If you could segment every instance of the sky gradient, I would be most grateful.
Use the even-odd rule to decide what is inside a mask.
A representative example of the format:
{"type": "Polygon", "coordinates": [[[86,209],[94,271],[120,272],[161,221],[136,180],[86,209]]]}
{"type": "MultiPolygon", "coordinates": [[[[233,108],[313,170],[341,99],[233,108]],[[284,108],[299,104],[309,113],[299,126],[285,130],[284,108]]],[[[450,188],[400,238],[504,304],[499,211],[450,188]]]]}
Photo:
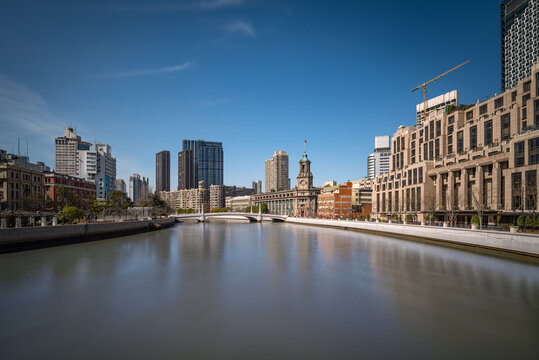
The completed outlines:
{"type": "Polygon", "coordinates": [[[316,186],[332,179],[341,182],[365,177],[367,155],[373,151],[375,135],[392,135],[400,124],[415,125],[415,105],[423,100],[421,92],[411,92],[412,88],[469,59],[471,63],[428,86],[428,98],[458,89],[461,103],[473,103],[500,91],[500,18],[499,1],[393,1],[375,2],[216,0],[170,2],[132,1],[105,2],[101,1],[20,1],[0,3],[0,148],[17,152],[17,137],[25,145],[28,137],[31,160],[54,166],[54,138],[61,135],[67,125],[75,126],[83,140],[109,143],[117,160],[117,177],[128,181],[130,174],[137,173],[150,178],[151,186],[155,187],[155,154],[162,150],[171,150],[171,188],[177,187],[177,155],[183,138],[224,142],[225,185],[251,185],[252,180],[264,180],[264,162],[276,150],[285,150],[290,156],[290,179],[294,185],[305,138],[316,186]]]}

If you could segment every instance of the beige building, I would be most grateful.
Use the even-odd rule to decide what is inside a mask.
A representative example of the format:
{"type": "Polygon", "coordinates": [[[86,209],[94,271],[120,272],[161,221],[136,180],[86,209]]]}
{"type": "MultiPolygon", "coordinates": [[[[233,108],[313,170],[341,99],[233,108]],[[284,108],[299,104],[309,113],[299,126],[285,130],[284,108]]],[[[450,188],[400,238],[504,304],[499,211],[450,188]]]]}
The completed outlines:
{"type": "Polygon", "coordinates": [[[251,196],[248,195],[246,196],[226,197],[225,204],[227,209],[234,212],[241,212],[245,211],[246,208],[252,206],[251,196]]]}
{"type": "Polygon", "coordinates": [[[44,199],[44,177],[43,172],[34,169],[30,169],[11,164],[8,161],[0,163],[0,210],[25,210],[25,199],[33,195],[38,195],[44,199]]]}
{"type": "Polygon", "coordinates": [[[268,206],[268,210],[270,214],[275,214],[302,217],[316,217],[317,203],[317,197],[321,189],[313,187],[313,176],[310,170],[310,162],[305,151],[299,163],[299,173],[297,177],[297,187],[293,190],[289,190],[270,192],[252,196],[253,204],[254,207],[265,202],[268,206]]]}
{"type": "Polygon", "coordinates": [[[192,209],[196,212],[200,212],[203,208],[205,213],[206,212],[210,211],[210,190],[206,189],[204,181],[199,181],[199,185],[198,188],[172,191],[161,191],[159,194],[161,199],[167,203],[173,210],[182,209],[192,209]]]}
{"type": "Polygon", "coordinates": [[[66,127],[66,128],[62,136],[55,139],[55,172],[72,176],[78,176],[80,175],[78,170],[79,166],[77,154],[78,150],[90,150],[91,143],[82,141],[80,136],[76,135],[72,127],[66,127]]]}
{"type": "Polygon", "coordinates": [[[275,151],[273,157],[265,161],[265,192],[288,190],[290,189],[289,168],[289,158],[285,151],[275,151]]]}
{"type": "Polygon", "coordinates": [[[512,222],[516,216],[524,212],[537,212],[537,174],[539,167],[539,64],[535,64],[530,77],[523,80],[514,88],[475,105],[450,106],[429,113],[423,125],[410,127],[401,126],[393,136],[391,154],[390,173],[376,177],[373,189],[373,217],[411,214],[416,220],[422,220],[426,214],[434,213],[436,220],[467,222],[479,210],[484,213],[484,223],[496,223],[497,214],[501,216],[501,222],[512,222]]]}
{"type": "Polygon", "coordinates": [[[352,206],[360,206],[363,204],[372,204],[372,187],[374,183],[374,180],[366,178],[362,178],[364,179],[352,181],[352,206]]]}
{"type": "Polygon", "coordinates": [[[225,207],[225,186],[223,185],[211,185],[210,188],[210,210],[214,209],[215,208],[221,208],[225,207]]]}

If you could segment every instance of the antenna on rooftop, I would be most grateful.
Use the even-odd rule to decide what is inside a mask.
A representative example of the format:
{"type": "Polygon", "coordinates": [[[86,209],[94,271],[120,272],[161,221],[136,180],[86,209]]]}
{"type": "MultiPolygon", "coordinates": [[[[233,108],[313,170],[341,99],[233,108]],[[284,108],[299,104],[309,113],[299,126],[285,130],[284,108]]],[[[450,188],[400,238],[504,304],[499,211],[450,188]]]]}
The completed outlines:
{"type": "Polygon", "coordinates": [[[18,138],[18,151],[17,155],[20,156],[20,138],[18,138]]]}
{"type": "Polygon", "coordinates": [[[30,156],[29,155],[28,148],[28,138],[27,136],[26,143],[26,157],[30,156]]]}

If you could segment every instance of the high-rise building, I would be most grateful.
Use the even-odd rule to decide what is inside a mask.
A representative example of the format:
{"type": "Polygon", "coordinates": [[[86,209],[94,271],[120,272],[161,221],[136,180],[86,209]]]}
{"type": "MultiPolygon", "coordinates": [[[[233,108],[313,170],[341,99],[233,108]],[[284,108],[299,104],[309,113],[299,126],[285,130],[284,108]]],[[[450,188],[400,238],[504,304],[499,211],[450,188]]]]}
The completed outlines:
{"type": "MultiPolygon", "coordinates": [[[[456,90],[451,91],[431,99],[427,100],[426,105],[426,109],[427,117],[430,112],[435,111],[439,109],[443,109],[449,105],[458,106],[459,102],[458,91],[456,90]]],[[[424,111],[423,110],[425,104],[422,102],[416,105],[416,118],[418,126],[423,124],[424,111]]]]}
{"type": "Polygon", "coordinates": [[[204,181],[206,187],[213,185],[223,185],[224,170],[223,149],[221,142],[211,142],[200,139],[198,140],[193,140],[183,139],[183,150],[192,150],[192,156],[193,170],[191,176],[191,183],[193,187],[200,182],[198,181],[204,181]]]}
{"type": "Polygon", "coordinates": [[[126,184],[124,180],[122,179],[117,179],[116,186],[116,190],[127,194],[126,184]]]}
{"type": "Polygon", "coordinates": [[[501,70],[502,90],[511,89],[516,86],[518,82],[530,76],[532,66],[537,62],[539,55],[539,0],[506,0],[501,3],[501,61],[502,65],[501,70]]]}
{"type": "Polygon", "coordinates": [[[253,181],[252,184],[252,188],[254,192],[255,195],[263,193],[262,192],[262,181],[258,180],[260,181],[253,181]]]}
{"type": "Polygon", "coordinates": [[[178,153],[178,185],[177,189],[181,190],[194,188],[194,184],[193,157],[193,152],[190,150],[184,150],[178,153]]]}
{"type": "Polygon", "coordinates": [[[367,177],[370,179],[374,179],[377,175],[389,173],[390,147],[390,141],[389,136],[375,136],[375,144],[374,153],[368,154],[367,171],[367,177]]]}
{"type": "Polygon", "coordinates": [[[289,168],[289,158],[285,151],[275,151],[273,157],[265,161],[265,192],[288,190],[290,189],[289,168]]]}
{"type": "Polygon", "coordinates": [[[170,191],[170,152],[165,150],[156,154],[156,185],[155,192],[162,191],[170,191]]]}
{"type": "Polygon", "coordinates": [[[112,157],[110,145],[102,143],[96,143],[94,146],[97,157],[97,172],[95,176],[96,190],[96,198],[106,198],[110,193],[116,189],[116,159],[112,157]]]}
{"type": "Polygon", "coordinates": [[[77,152],[80,150],[90,150],[91,143],[82,141],[80,136],[76,135],[72,127],[66,127],[66,128],[62,136],[55,139],[55,172],[72,176],[79,176],[78,171],[78,165],[77,152]]]}
{"type": "Polygon", "coordinates": [[[140,200],[145,198],[149,192],[149,179],[145,177],[142,177],[138,174],[133,174],[130,176],[129,187],[129,197],[135,205],[140,200]]]}

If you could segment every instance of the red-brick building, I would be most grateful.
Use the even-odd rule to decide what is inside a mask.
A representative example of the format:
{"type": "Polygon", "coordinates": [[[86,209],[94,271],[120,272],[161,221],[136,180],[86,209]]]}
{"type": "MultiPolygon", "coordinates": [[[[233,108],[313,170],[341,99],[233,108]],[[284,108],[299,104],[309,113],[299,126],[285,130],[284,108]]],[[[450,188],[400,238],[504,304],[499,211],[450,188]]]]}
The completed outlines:
{"type": "Polygon", "coordinates": [[[44,172],[44,185],[46,204],[51,203],[46,200],[52,200],[54,207],[48,206],[47,210],[58,210],[57,187],[59,186],[63,186],[72,190],[75,194],[77,198],[76,206],[82,209],[86,210],[90,201],[96,197],[96,186],[93,182],[80,178],[53,172],[44,172]]]}
{"type": "Polygon", "coordinates": [[[321,191],[321,193],[318,197],[318,205],[317,218],[336,219],[343,217],[348,217],[351,215],[359,215],[352,212],[352,182],[347,182],[338,186],[328,183],[321,191]]]}

